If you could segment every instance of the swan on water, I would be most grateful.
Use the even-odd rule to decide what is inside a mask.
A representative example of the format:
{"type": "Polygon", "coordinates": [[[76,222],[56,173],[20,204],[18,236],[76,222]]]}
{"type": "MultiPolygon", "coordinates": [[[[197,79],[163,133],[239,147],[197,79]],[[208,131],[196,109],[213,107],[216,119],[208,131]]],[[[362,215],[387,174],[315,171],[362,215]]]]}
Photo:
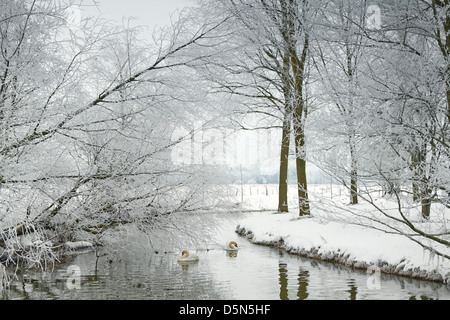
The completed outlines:
{"type": "Polygon", "coordinates": [[[230,241],[225,249],[225,250],[230,251],[238,251],[238,246],[236,242],[234,241],[230,241]]]}
{"type": "Polygon", "coordinates": [[[177,259],[178,261],[183,262],[191,261],[195,261],[199,260],[199,258],[198,256],[194,254],[190,254],[189,251],[185,250],[182,252],[182,256],[179,256],[177,259]]]}

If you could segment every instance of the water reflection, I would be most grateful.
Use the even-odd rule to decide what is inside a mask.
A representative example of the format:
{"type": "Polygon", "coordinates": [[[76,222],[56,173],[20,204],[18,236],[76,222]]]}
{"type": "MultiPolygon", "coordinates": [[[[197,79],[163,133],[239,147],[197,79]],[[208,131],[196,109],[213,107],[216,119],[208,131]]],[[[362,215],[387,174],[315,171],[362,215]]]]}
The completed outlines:
{"type": "Polygon", "coordinates": [[[298,291],[297,296],[299,300],[305,300],[308,298],[309,294],[307,290],[308,289],[309,273],[308,271],[300,267],[299,269],[298,280],[298,291]]]}
{"type": "Polygon", "coordinates": [[[408,300],[435,300],[433,299],[425,296],[415,297],[417,296],[413,296],[408,300]]]}
{"type": "MultiPolygon", "coordinates": [[[[308,288],[310,273],[301,267],[299,269],[297,280],[298,280],[297,287],[297,300],[305,300],[309,297],[308,288]]],[[[280,294],[280,300],[289,300],[288,277],[289,279],[287,265],[286,263],[279,263],[279,272],[280,294]]]]}
{"type": "Polygon", "coordinates": [[[350,301],[351,300],[356,300],[358,291],[357,286],[356,288],[356,283],[355,279],[350,279],[348,284],[349,288],[347,291],[349,294],[350,301]]]}
{"type": "Polygon", "coordinates": [[[96,265],[95,256],[86,255],[78,258],[73,262],[81,268],[82,272],[79,290],[69,290],[67,286],[67,271],[63,270],[50,274],[33,273],[28,270],[18,274],[10,289],[3,294],[2,299],[44,300],[73,299],[139,299],[166,300],[173,299],[190,300],[213,299],[255,300],[349,300],[402,299],[407,300],[450,299],[450,292],[447,286],[404,278],[382,275],[380,290],[369,290],[366,285],[367,274],[329,263],[323,263],[289,255],[274,249],[247,244],[239,253],[231,253],[218,250],[200,254],[200,260],[195,262],[178,262],[175,254],[155,254],[148,256],[137,255],[117,260],[100,259],[96,265]]]}
{"type": "Polygon", "coordinates": [[[243,238],[239,239],[240,252],[231,252],[224,250],[223,243],[234,236],[234,223],[230,223],[230,232],[219,239],[217,247],[196,251],[200,259],[194,262],[177,262],[178,251],[152,250],[144,248],[115,257],[98,257],[94,254],[78,256],[61,270],[45,274],[28,270],[20,272],[8,291],[3,292],[2,299],[46,299],[50,300],[89,299],[113,300],[117,299],[186,300],[218,299],[237,300],[367,300],[385,299],[400,300],[450,299],[449,287],[439,284],[386,275],[381,275],[380,280],[381,288],[377,290],[370,290],[367,285],[368,274],[363,271],[355,271],[340,265],[297,257],[277,249],[254,245],[243,238]],[[79,266],[81,272],[80,289],[69,290],[67,283],[69,275],[67,271],[71,265],[79,266]]]}
{"type": "Polygon", "coordinates": [[[189,268],[194,266],[199,263],[197,262],[199,261],[177,261],[178,265],[180,265],[181,266],[183,271],[189,271],[189,268]]]}
{"type": "Polygon", "coordinates": [[[340,265],[292,256],[284,252],[280,252],[277,268],[278,274],[279,300],[288,300],[326,299],[335,300],[436,300],[450,300],[450,287],[439,283],[423,281],[384,274],[380,274],[380,288],[376,289],[372,289],[367,284],[368,276],[365,271],[352,270],[340,265]]]}
{"type": "Polygon", "coordinates": [[[279,265],[279,273],[280,293],[280,299],[283,300],[289,300],[288,295],[288,279],[287,268],[287,264],[281,263],[279,265]]]}

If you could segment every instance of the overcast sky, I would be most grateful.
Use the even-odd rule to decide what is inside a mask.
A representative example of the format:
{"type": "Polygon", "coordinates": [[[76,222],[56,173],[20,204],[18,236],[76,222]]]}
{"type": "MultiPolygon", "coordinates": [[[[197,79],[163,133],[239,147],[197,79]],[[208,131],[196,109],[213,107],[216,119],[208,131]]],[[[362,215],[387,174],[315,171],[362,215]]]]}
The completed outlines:
{"type": "MultiPolygon", "coordinates": [[[[170,21],[170,14],[176,10],[182,8],[190,3],[190,0],[97,0],[99,7],[98,9],[93,7],[86,9],[86,12],[93,14],[101,14],[102,17],[109,20],[115,20],[121,25],[123,18],[133,17],[137,18],[133,22],[132,26],[145,25],[150,27],[167,25],[170,21]]],[[[89,0],[84,3],[89,4],[89,0]]]]}

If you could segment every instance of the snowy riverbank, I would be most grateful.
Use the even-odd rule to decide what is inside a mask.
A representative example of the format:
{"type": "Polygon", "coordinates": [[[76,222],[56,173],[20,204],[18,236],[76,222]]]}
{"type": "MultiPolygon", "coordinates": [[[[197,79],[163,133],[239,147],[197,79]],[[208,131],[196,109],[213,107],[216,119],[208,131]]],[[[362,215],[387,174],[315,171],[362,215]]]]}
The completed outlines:
{"type": "MultiPolygon", "coordinates": [[[[374,229],[367,225],[360,225],[354,224],[357,220],[355,214],[347,212],[348,206],[344,205],[332,207],[323,201],[323,193],[317,191],[313,197],[313,213],[311,217],[298,218],[295,211],[285,214],[276,214],[272,212],[265,212],[240,221],[235,232],[248,238],[253,243],[280,247],[293,254],[297,254],[306,257],[339,263],[352,268],[366,269],[404,276],[450,284],[450,262],[427,250],[415,242],[404,236],[374,229]],[[316,199],[322,199],[321,203],[316,199]]],[[[369,212],[370,204],[361,204],[357,209],[361,212],[369,212]]],[[[379,201],[387,208],[396,204],[380,197],[379,201]]],[[[450,248],[443,247],[438,249],[450,254],[450,248]]],[[[343,199],[337,199],[335,194],[334,204],[343,199]]],[[[444,223],[447,217],[448,212],[444,212],[444,223]]],[[[437,208],[439,214],[443,214],[441,208],[437,208]]],[[[267,196],[265,203],[272,197],[267,196]]],[[[256,204],[253,198],[252,205],[256,204]]]]}

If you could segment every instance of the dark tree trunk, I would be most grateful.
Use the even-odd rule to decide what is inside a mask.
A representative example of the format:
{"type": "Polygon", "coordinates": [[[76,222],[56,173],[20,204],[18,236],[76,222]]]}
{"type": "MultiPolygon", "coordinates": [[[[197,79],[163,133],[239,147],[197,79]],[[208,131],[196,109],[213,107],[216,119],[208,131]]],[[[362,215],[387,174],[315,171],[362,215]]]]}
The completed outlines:
{"type": "Polygon", "coordinates": [[[289,115],[286,115],[284,120],[283,127],[281,147],[280,167],[279,184],[279,198],[278,211],[283,213],[289,211],[288,206],[288,170],[289,156],[290,140],[291,126],[290,119],[289,115]]]}

